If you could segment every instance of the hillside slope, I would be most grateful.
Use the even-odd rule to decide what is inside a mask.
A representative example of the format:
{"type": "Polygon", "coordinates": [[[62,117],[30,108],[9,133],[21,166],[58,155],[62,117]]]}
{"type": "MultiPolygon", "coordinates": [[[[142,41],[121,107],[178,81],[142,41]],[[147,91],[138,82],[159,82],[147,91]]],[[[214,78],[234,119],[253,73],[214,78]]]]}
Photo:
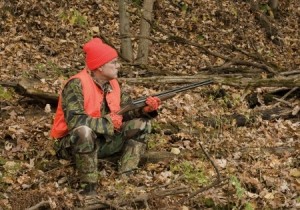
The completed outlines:
{"type": "MultiPolygon", "coordinates": [[[[100,165],[99,195],[103,202],[112,208],[139,209],[296,209],[300,207],[300,167],[299,156],[300,146],[299,117],[292,120],[279,119],[267,121],[257,116],[254,121],[249,120],[245,126],[238,127],[235,120],[223,118],[233,114],[241,114],[251,120],[252,111],[246,102],[245,97],[251,90],[215,84],[179,95],[165,102],[161,108],[159,117],[153,120],[153,132],[149,137],[149,151],[181,151],[174,160],[144,164],[136,174],[126,179],[121,179],[116,173],[116,163],[103,160],[100,165]],[[188,196],[213,182],[217,178],[217,172],[221,173],[221,184],[189,198],[188,196]],[[217,166],[218,172],[203,153],[202,145],[217,166]],[[201,120],[205,118],[214,119],[214,126],[208,126],[201,120]]],[[[133,77],[173,75],[195,75],[222,65],[226,61],[205,51],[199,45],[212,52],[233,58],[271,65],[277,72],[299,70],[300,60],[299,43],[300,1],[292,0],[280,3],[276,19],[270,20],[278,29],[283,45],[276,45],[266,36],[266,32],[258,22],[247,1],[220,1],[200,0],[164,1],[155,2],[154,11],[154,23],[159,26],[151,31],[152,44],[150,49],[148,66],[138,68],[123,61],[121,77],[133,77]],[[183,43],[177,37],[190,41],[183,43]]],[[[104,0],[43,1],[33,0],[5,0],[0,3],[0,81],[18,82],[22,76],[40,81],[39,88],[46,92],[58,93],[67,77],[81,70],[84,66],[83,44],[93,36],[100,36],[120,51],[118,8],[116,1],[104,0]]],[[[54,140],[49,138],[49,132],[54,114],[55,107],[45,109],[46,104],[16,94],[13,89],[0,86],[1,127],[0,132],[0,209],[25,209],[44,200],[51,209],[74,209],[75,205],[79,206],[83,199],[77,192],[77,183],[71,163],[56,159],[53,147],[54,140]]],[[[132,97],[137,97],[171,88],[171,85],[148,84],[142,85],[123,84],[124,88],[131,90],[132,97]]],[[[133,1],[128,10],[131,18],[131,29],[135,52],[137,51],[139,24],[140,1],[133,1]]],[[[259,77],[265,77],[266,71],[252,66],[234,66],[228,73],[253,72],[259,77]]],[[[294,106],[299,105],[299,96],[290,98],[290,103],[294,106]]],[[[260,8],[262,12],[268,12],[262,2],[260,8]]],[[[259,88],[258,93],[264,92],[264,88],[259,88]]],[[[279,106],[288,106],[282,102],[279,106]]]]}

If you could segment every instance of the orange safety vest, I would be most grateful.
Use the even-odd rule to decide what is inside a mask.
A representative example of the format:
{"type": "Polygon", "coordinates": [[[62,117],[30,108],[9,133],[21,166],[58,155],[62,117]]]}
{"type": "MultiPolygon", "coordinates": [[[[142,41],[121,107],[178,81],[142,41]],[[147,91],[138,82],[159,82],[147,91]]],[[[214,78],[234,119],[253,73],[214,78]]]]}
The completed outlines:
{"type": "MultiPolygon", "coordinates": [[[[81,80],[82,89],[84,100],[84,110],[87,115],[91,117],[97,118],[101,118],[101,111],[100,111],[104,97],[104,92],[98,87],[90,76],[85,69],[80,72],[69,79],[68,81],[77,78],[81,80]]],[[[67,125],[64,115],[62,107],[62,97],[60,94],[59,98],[58,105],[56,113],[50,135],[54,138],[60,138],[68,134],[69,131],[67,125]]],[[[112,88],[112,91],[106,94],[106,100],[109,108],[111,112],[118,112],[120,109],[121,93],[119,84],[117,80],[115,79],[109,81],[112,88]]]]}

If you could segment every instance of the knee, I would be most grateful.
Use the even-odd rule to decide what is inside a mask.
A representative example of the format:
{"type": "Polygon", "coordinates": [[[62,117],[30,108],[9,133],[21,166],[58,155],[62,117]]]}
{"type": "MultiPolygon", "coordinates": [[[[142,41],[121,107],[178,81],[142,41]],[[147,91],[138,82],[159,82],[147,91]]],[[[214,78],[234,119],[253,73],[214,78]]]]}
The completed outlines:
{"type": "Polygon", "coordinates": [[[151,121],[147,119],[145,119],[145,127],[143,129],[144,133],[151,133],[152,128],[151,121]]]}
{"type": "Polygon", "coordinates": [[[133,129],[137,129],[142,133],[150,133],[151,131],[151,123],[149,119],[143,118],[137,118],[139,119],[135,119],[133,123],[134,124],[133,129]]]}
{"type": "Polygon", "coordinates": [[[142,118],[137,118],[139,119],[135,119],[128,122],[124,129],[124,135],[125,139],[130,139],[135,138],[133,139],[138,139],[142,142],[145,137],[145,135],[150,133],[151,131],[151,124],[149,120],[142,118]]]}
{"type": "Polygon", "coordinates": [[[96,139],[97,137],[93,130],[87,126],[79,126],[73,130],[74,140],[74,148],[76,153],[90,153],[96,150],[96,139]]]}
{"type": "Polygon", "coordinates": [[[73,135],[74,135],[82,139],[87,138],[92,138],[94,134],[94,133],[91,128],[90,128],[87,126],[80,126],[76,128],[73,131],[73,135]]]}

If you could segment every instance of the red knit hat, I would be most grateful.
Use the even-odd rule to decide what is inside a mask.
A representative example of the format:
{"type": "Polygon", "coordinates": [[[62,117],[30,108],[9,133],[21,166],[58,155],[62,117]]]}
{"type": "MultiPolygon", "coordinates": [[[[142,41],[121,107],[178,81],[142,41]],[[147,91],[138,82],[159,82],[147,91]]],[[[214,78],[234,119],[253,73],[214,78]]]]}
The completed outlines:
{"type": "Polygon", "coordinates": [[[86,54],[86,63],[88,67],[90,70],[94,70],[99,67],[109,62],[118,56],[117,52],[115,49],[108,45],[102,42],[102,40],[98,38],[93,38],[93,39],[86,43],[83,47],[83,49],[86,54]]]}

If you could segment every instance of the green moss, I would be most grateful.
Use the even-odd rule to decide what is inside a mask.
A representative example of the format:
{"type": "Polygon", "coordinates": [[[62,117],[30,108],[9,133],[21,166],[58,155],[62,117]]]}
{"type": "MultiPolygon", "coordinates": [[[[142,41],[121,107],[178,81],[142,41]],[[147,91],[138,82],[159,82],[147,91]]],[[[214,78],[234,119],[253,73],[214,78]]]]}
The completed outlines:
{"type": "Polygon", "coordinates": [[[87,17],[82,14],[77,10],[76,10],[70,9],[72,10],[62,12],[59,16],[61,19],[63,21],[69,24],[78,26],[83,27],[84,27],[88,24],[87,17]]]}
{"type": "Polygon", "coordinates": [[[143,1],[141,0],[132,0],[133,4],[140,6],[142,6],[143,1]]]}
{"type": "Polygon", "coordinates": [[[246,203],[245,206],[245,210],[254,210],[254,209],[251,203],[246,203]]]}
{"type": "Polygon", "coordinates": [[[203,169],[198,167],[195,167],[192,162],[188,161],[183,161],[185,162],[177,163],[172,163],[170,166],[170,170],[174,173],[178,173],[183,174],[185,180],[190,183],[193,184],[199,184],[201,185],[208,182],[207,178],[204,174],[203,169]]]}
{"type": "Polygon", "coordinates": [[[16,175],[21,169],[21,164],[19,162],[11,161],[7,161],[3,166],[5,174],[16,175]]]}
{"type": "Polygon", "coordinates": [[[149,150],[157,148],[159,148],[164,145],[167,141],[167,136],[163,136],[159,134],[149,134],[151,135],[147,135],[147,143],[148,141],[147,145],[149,150]]]}
{"type": "Polygon", "coordinates": [[[245,189],[242,187],[240,182],[236,176],[231,176],[230,179],[230,183],[234,186],[236,190],[236,194],[239,199],[241,199],[244,195],[245,189]]]}
{"type": "Polygon", "coordinates": [[[0,166],[4,165],[6,161],[7,160],[1,157],[0,158],[0,166]]]}
{"type": "Polygon", "coordinates": [[[12,98],[12,96],[10,92],[9,93],[8,89],[5,88],[0,85],[0,99],[4,100],[8,100],[12,98]]]}

